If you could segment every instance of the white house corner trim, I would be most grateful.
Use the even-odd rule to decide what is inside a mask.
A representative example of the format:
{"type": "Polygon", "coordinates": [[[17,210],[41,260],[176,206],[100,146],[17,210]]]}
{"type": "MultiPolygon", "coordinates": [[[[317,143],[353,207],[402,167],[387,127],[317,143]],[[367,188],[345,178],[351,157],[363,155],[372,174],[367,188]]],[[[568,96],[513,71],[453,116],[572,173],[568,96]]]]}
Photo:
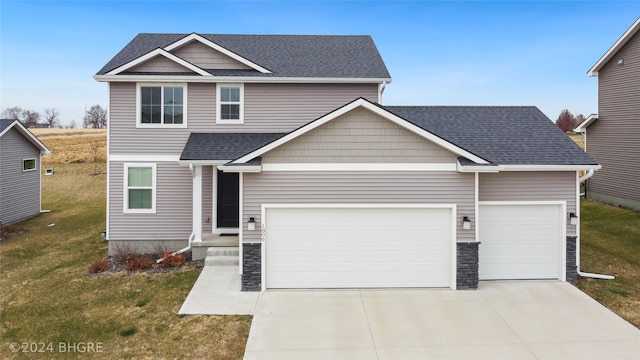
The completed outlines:
{"type": "Polygon", "coordinates": [[[238,240],[239,260],[238,258],[239,274],[242,275],[243,273],[243,235],[244,231],[243,216],[243,173],[239,173],[239,225],[238,240]]]}
{"type": "Polygon", "coordinates": [[[202,166],[194,166],[193,187],[193,232],[195,235],[193,241],[198,242],[202,242],[202,198],[203,194],[202,183],[202,166]]]}

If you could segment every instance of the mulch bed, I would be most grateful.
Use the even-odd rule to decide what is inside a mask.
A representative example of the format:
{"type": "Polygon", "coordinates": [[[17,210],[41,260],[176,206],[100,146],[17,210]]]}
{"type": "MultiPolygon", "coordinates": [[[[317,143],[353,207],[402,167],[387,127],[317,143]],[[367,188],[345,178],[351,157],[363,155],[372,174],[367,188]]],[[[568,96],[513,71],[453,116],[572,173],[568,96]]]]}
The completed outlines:
{"type": "Polygon", "coordinates": [[[112,276],[116,276],[136,274],[162,274],[178,272],[194,269],[204,268],[204,260],[193,260],[191,251],[181,254],[184,258],[184,265],[180,267],[163,267],[155,261],[160,257],[156,255],[152,255],[152,265],[150,268],[134,271],[126,269],[124,262],[112,256],[109,256],[105,259],[107,264],[107,270],[102,272],[94,273],[87,272],[85,276],[93,277],[112,276]]]}

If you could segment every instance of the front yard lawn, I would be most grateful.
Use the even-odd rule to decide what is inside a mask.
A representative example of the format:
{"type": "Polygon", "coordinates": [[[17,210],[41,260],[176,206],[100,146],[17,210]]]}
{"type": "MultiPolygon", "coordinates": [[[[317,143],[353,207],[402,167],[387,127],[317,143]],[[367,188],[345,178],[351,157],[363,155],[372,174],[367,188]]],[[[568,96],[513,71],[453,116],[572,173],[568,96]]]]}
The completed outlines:
{"type": "Polygon", "coordinates": [[[589,278],[580,278],[575,285],[589,295],[640,329],[640,212],[609,206],[590,200],[583,200],[581,206],[581,271],[586,272],[607,274],[616,276],[615,280],[601,280],[589,278]]]}
{"type": "Polygon", "coordinates": [[[104,359],[155,358],[187,358],[242,359],[251,321],[251,316],[178,316],[177,312],[201,271],[190,269],[168,274],[144,274],[92,277],[84,276],[91,261],[106,256],[106,243],[102,241],[101,233],[105,228],[105,199],[106,179],[104,163],[99,164],[102,175],[93,176],[94,164],[56,164],[54,176],[43,176],[43,208],[52,211],[17,225],[26,232],[0,241],[0,359],[17,358],[74,358],[79,355],[104,359]],[[26,353],[12,351],[12,343],[20,343],[20,351],[26,347],[26,353]],[[94,353],[98,346],[102,352],[94,353]],[[34,355],[34,350],[43,351],[34,355]]]}

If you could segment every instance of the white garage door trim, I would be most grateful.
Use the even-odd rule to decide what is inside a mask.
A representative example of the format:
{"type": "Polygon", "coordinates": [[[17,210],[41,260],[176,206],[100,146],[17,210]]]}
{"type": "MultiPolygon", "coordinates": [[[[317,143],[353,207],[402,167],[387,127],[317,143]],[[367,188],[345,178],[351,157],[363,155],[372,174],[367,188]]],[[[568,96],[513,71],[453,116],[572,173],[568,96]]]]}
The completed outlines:
{"type": "MultiPolygon", "coordinates": [[[[482,209],[483,206],[523,206],[550,205],[559,207],[559,216],[558,220],[560,225],[558,251],[558,278],[563,281],[566,281],[566,221],[565,217],[567,212],[567,206],[566,201],[479,201],[478,203],[479,207],[477,225],[479,230],[478,234],[478,238],[480,242],[480,254],[482,251],[483,242],[481,229],[482,229],[483,214],[482,209]]],[[[480,262],[479,266],[482,267],[482,263],[480,262]]],[[[480,278],[480,280],[486,280],[481,278],[480,278]]]]}
{"type": "Polygon", "coordinates": [[[456,289],[456,233],[457,229],[456,224],[456,204],[355,204],[351,203],[341,204],[327,204],[306,203],[302,204],[263,204],[261,212],[261,223],[263,231],[262,236],[262,253],[261,255],[262,291],[267,290],[267,284],[266,280],[267,272],[266,266],[267,248],[269,245],[269,239],[265,239],[267,228],[267,210],[277,208],[298,208],[302,209],[321,208],[325,209],[329,208],[343,209],[347,208],[378,209],[445,209],[450,210],[450,241],[450,267],[449,272],[450,276],[449,285],[450,289],[456,289]]]}

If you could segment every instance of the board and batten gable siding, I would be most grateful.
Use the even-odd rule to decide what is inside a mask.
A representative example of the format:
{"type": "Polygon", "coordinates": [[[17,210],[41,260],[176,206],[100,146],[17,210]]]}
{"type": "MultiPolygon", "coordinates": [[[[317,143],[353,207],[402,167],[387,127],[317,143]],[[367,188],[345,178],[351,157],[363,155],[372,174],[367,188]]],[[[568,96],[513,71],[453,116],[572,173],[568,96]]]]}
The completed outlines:
{"type": "Polygon", "coordinates": [[[15,223],[36,215],[40,214],[40,183],[41,179],[40,174],[41,169],[40,162],[40,151],[17,130],[13,127],[0,138],[0,220],[3,225],[15,223]],[[31,159],[36,158],[36,170],[23,172],[23,159],[31,159]]]}
{"type": "Polygon", "coordinates": [[[189,168],[170,162],[161,162],[156,165],[156,214],[136,213],[124,213],[124,162],[110,162],[110,193],[109,240],[165,240],[169,241],[184,240],[185,244],[192,231],[192,188],[193,180],[189,168]]]}
{"type": "Polygon", "coordinates": [[[203,69],[236,69],[247,70],[251,68],[212,48],[197,41],[193,41],[172,51],[171,52],[175,55],[203,69]]]}
{"type": "Polygon", "coordinates": [[[155,72],[162,73],[193,73],[193,71],[163,56],[157,56],[147,61],[128,70],[128,72],[147,72],[151,73],[155,72]]]}
{"type": "MultiPolygon", "coordinates": [[[[566,171],[568,172],[515,172],[483,173],[479,174],[479,201],[566,201],[566,212],[576,212],[576,172],[566,171]]],[[[575,236],[576,232],[576,226],[571,224],[566,219],[567,235],[571,236],[575,236]]]]}
{"type": "Polygon", "coordinates": [[[248,173],[243,174],[243,242],[261,241],[261,212],[262,204],[348,204],[457,204],[457,240],[462,241],[475,241],[474,174],[442,171],[434,172],[406,171],[389,172],[377,171],[280,171],[276,172],[248,173]],[[461,216],[468,216],[472,221],[472,230],[462,230],[461,216]],[[256,219],[256,230],[248,232],[246,224],[251,216],[256,219]]]}
{"type": "Polygon", "coordinates": [[[110,147],[110,154],[180,154],[191,132],[289,132],[332,111],[337,108],[359,97],[364,97],[372,101],[377,101],[377,84],[244,84],[245,102],[244,124],[216,124],[216,83],[192,83],[188,85],[187,114],[187,128],[136,128],[136,83],[126,83],[112,82],[110,86],[110,121],[109,125],[110,147]]]}
{"type": "Polygon", "coordinates": [[[263,163],[445,163],[456,164],[456,158],[454,154],[438,145],[429,141],[366,109],[357,108],[337,118],[270,151],[263,156],[263,163]]]}
{"type": "Polygon", "coordinates": [[[640,32],[634,35],[598,73],[598,119],[587,128],[587,153],[602,166],[587,183],[587,196],[603,201],[633,208],[640,210],[640,148],[640,32]],[[617,64],[620,59],[624,60],[622,65],[617,64]]]}

